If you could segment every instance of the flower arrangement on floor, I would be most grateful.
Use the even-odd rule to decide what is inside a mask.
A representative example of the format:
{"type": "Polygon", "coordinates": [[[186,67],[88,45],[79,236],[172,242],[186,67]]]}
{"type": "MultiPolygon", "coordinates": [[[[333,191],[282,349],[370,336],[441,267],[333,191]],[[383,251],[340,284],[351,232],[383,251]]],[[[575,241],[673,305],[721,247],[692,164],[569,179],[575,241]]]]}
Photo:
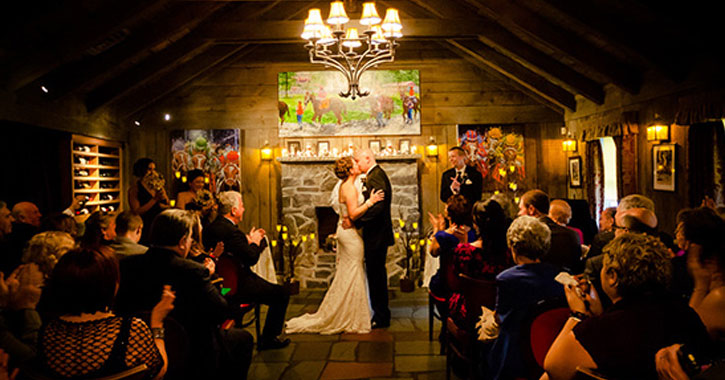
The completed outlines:
{"type": "Polygon", "coordinates": [[[277,237],[270,240],[272,248],[273,257],[279,257],[279,265],[275,266],[282,269],[284,280],[284,284],[289,290],[291,295],[299,294],[299,282],[295,280],[294,268],[296,259],[303,251],[308,242],[313,242],[315,238],[315,233],[311,233],[307,235],[297,235],[291,236],[288,227],[284,225],[276,225],[277,237]],[[280,251],[275,252],[278,246],[280,251]]]}
{"type": "Polygon", "coordinates": [[[402,292],[412,292],[415,287],[416,281],[420,282],[421,253],[424,249],[426,243],[426,239],[421,239],[418,222],[407,223],[402,217],[399,221],[399,227],[394,234],[396,242],[400,241],[405,250],[404,269],[403,275],[400,279],[400,288],[402,292]]]}

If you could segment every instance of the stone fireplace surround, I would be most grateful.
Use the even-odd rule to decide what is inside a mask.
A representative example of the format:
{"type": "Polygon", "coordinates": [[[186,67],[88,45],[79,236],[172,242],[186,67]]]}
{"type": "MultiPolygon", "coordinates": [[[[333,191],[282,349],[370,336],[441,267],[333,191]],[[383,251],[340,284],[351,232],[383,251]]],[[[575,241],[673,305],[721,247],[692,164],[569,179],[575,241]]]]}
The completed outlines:
{"type": "MultiPolygon", "coordinates": [[[[337,181],[332,169],[335,158],[300,158],[285,157],[277,159],[281,164],[282,221],[289,228],[290,236],[305,235],[318,231],[316,207],[331,207],[330,195],[337,181]]],[[[391,181],[393,196],[391,209],[394,227],[398,227],[398,221],[401,217],[409,223],[420,221],[420,208],[418,162],[419,155],[376,157],[377,162],[386,172],[391,181]]],[[[336,258],[334,252],[326,252],[320,248],[325,242],[325,236],[316,236],[315,241],[309,240],[302,244],[302,251],[295,261],[295,277],[303,288],[327,288],[334,277],[336,258]]],[[[395,285],[403,273],[402,261],[405,257],[403,248],[400,242],[389,248],[387,259],[388,278],[391,285],[395,285]]]]}

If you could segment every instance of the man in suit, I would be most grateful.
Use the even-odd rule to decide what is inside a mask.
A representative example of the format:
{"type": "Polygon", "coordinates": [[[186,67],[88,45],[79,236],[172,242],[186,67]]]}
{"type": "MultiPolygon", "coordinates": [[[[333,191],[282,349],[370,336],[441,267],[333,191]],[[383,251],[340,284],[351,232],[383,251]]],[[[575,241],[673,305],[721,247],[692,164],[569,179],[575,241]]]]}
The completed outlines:
{"type": "Polygon", "coordinates": [[[229,317],[232,311],[217,287],[211,282],[210,273],[206,267],[186,258],[193,243],[192,227],[196,221],[190,211],[168,209],[159,214],[152,224],[150,239],[152,246],[145,254],[130,256],[120,261],[121,281],[116,299],[116,311],[121,314],[132,315],[151,310],[158,301],[158,296],[165,285],[170,285],[177,295],[170,316],[182,326],[189,341],[189,355],[185,359],[194,362],[185,362],[180,356],[172,357],[176,353],[183,355],[177,347],[167,346],[175,374],[182,378],[195,379],[205,378],[246,379],[253,352],[253,337],[246,330],[235,328],[221,329],[220,324],[229,317]]]}
{"type": "Polygon", "coordinates": [[[551,231],[551,243],[549,251],[541,258],[541,262],[547,262],[552,264],[571,274],[579,274],[583,269],[583,264],[581,259],[582,251],[577,234],[572,230],[558,224],[548,216],[550,205],[548,194],[540,190],[530,190],[521,197],[519,204],[519,216],[523,215],[527,215],[535,217],[548,226],[551,231]]]}
{"type": "Polygon", "coordinates": [[[203,232],[203,243],[207,250],[214,248],[220,241],[224,243],[224,254],[230,254],[238,265],[238,275],[237,290],[232,302],[238,303],[251,302],[269,305],[269,307],[262,335],[258,340],[258,350],[283,348],[291,343],[289,339],[282,340],[278,337],[282,332],[286,310],[289,302],[289,292],[282,286],[268,282],[252,271],[251,267],[256,264],[262,252],[267,246],[264,238],[266,232],[262,229],[252,229],[246,236],[237,226],[242,220],[245,209],[241,193],[234,191],[229,191],[219,194],[219,215],[203,232]]]}
{"type": "Polygon", "coordinates": [[[392,188],[388,177],[383,169],[377,164],[372,151],[368,149],[363,149],[355,152],[355,159],[360,170],[366,173],[363,192],[366,201],[373,189],[384,191],[384,200],[376,203],[365,212],[355,223],[357,227],[362,228],[362,236],[364,244],[364,252],[371,302],[373,310],[372,327],[377,328],[389,327],[391,315],[388,305],[388,281],[386,268],[387,248],[394,244],[394,239],[391,216],[392,188]]]}
{"type": "Polygon", "coordinates": [[[461,194],[472,205],[481,199],[482,193],[482,183],[483,181],[481,173],[473,167],[466,165],[466,155],[464,150],[458,146],[454,146],[448,150],[448,160],[452,167],[444,172],[441,179],[440,200],[445,204],[452,195],[461,194]]]}

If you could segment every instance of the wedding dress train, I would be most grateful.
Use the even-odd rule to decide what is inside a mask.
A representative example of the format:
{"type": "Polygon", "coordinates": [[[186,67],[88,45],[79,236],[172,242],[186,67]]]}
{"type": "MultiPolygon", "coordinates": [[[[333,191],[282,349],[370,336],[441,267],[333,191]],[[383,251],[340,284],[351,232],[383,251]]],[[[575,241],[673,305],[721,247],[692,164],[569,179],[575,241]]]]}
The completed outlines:
{"type": "MultiPolygon", "coordinates": [[[[362,238],[355,228],[345,229],[341,227],[341,220],[348,215],[346,206],[340,203],[340,221],[337,228],[337,249],[336,274],[316,313],[302,315],[286,322],[286,333],[308,333],[335,334],[343,332],[352,333],[369,333],[371,329],[371,313],[369,303],[366,274],[364,268],[364,248],[362,238]]],[[[360,192],[358,197],[362,198],[360,192]]]]}

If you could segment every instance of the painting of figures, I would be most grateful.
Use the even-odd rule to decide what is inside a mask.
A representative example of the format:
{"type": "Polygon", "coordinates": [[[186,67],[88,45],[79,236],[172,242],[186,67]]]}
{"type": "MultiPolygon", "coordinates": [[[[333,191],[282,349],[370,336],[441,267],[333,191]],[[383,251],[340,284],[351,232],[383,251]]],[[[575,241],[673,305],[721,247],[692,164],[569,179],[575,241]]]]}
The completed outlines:
{"type": "Polygon", "coordinates": [[[371,135],[421,135],[420,93],[419,70],[372,70],[364,72],[360,81],[362,91],[369,91],[369,95],[355,100],[340,97],[339,93],[347,88],[346,80],[341,73],[335,71],[303,72],[283,72],[278,74],[278,103],[279,137],[340,136],[371,135]]]}
{"type": "Polygon", "coordinates": [[[184,177],[189,170],[196,169],[202,170],[210,180],[210,189],[216,193],[230,190],[241,191],[240,129],[227,129],[225,130],[171,130],[172,170],[177,177],[184,177]]]}
{"type": "Polygon", "coordinates": [[[458,125],[458,142],[467,154],[468,164],[474,166],[483,175],[483,190],[489,192],[497,191],[518,194],[524,189],[525,169],[525,161],[523,125],[458,125]]]}

